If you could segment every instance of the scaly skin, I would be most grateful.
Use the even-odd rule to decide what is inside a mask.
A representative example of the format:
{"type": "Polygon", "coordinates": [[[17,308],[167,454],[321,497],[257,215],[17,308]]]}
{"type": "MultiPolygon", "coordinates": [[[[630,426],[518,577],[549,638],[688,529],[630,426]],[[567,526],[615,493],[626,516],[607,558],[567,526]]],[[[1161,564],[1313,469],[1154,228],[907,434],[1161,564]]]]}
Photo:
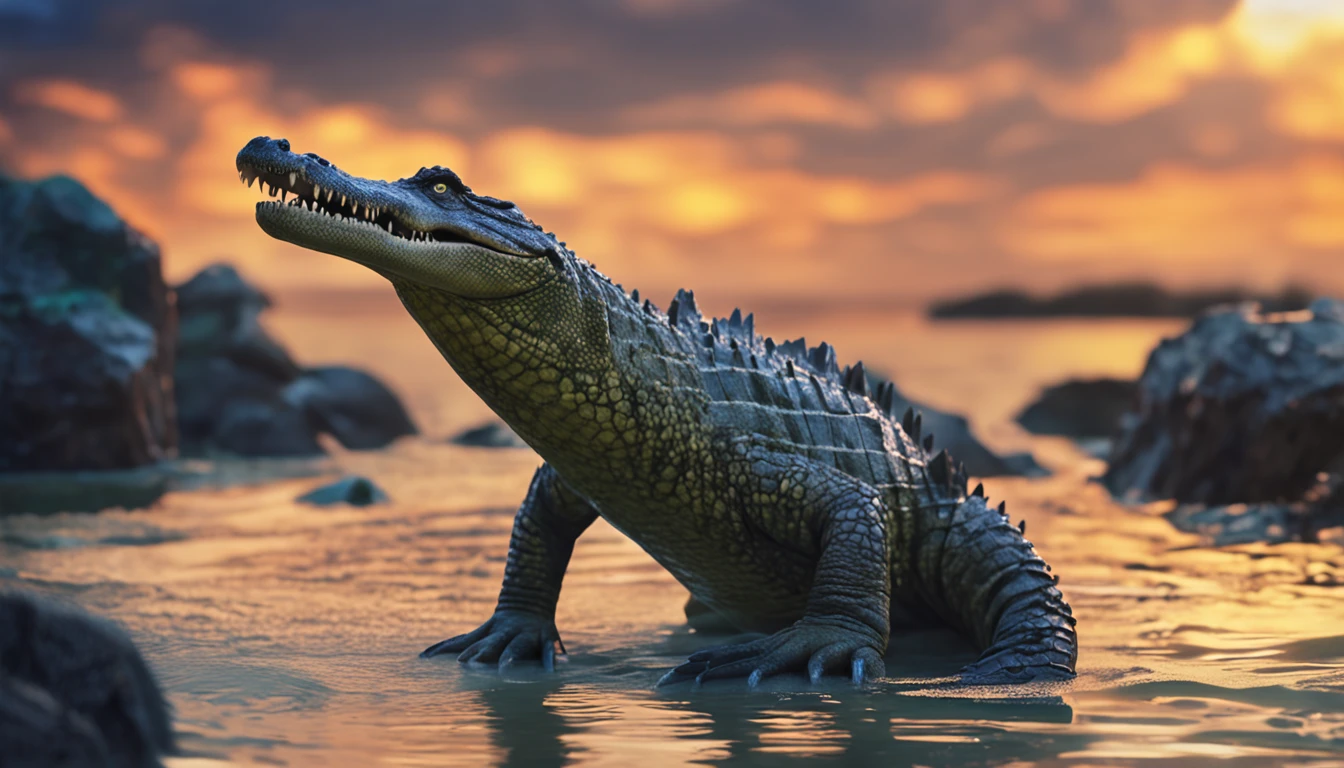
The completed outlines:
{"type": "Polygon", "coordinates": [[[984,652],[961,676],[969,683],[997,683],[1072,676],[1077,650],[1073,618],[1045,565],[1002,511],[988,508],[981,489],[967,496],[964,472],[920,435],[918,417],[892,418],[890,384],[870,393],[862,364],[840,371],[828,344],[808,349],[802,340],[777,345],[755,334],[751,317],[704,322],[690,293],[680,292],[666,313],[624,292],[507,203],[474,195],[449,171],[435,167],[394,183],[353,178],[313,155],[294,155],[287,142],[259,137],[239,152],[240,175],[297,194],[303,205],[258,204],[257,221],[272,236],[362,263],[390,279],[405,306],[463,380],[544,459],[516,521],[496,614],[478,629],[431,646],[423,654],[459,653],[459,660],[502,665],[538,659],[550,670],[559,636],[554,624],[555,605],[574,542],[598,515],[638,543],[690,590],[701,621],[706,613],[737,629],[770,633],[759,641],[705,649],[663,677],[662,683],[730,677],[762,678],[786,671],[805,671],[813,678],[843,670],[859,682],[883,674],[883,656],[891,631],[942,623],[963,630],[984,652]]]}

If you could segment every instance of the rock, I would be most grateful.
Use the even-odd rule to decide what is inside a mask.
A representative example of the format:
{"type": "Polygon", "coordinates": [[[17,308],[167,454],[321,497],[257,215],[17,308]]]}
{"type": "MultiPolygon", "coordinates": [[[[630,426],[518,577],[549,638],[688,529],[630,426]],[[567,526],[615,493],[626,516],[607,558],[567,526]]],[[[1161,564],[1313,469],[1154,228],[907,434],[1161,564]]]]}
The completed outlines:
{"type": "Polygon", "coordinates": [[[362,371],[338,366],[308,368],[303,376],[289,386],[284,395],[286,400],[299,404],[318,430],[332,435],[345,447],[357,450],[379,448],[400,437],[415,434],[416,429],[405,409],[394,393],[374,377],[362,371]]]}
{"type": "Polygon", "coordinates": [[[153,676],[129,637],[116,626],[87,614],[32,596],[12,592],[0,594],[0,679],[8,682],[0,691],[0,755],[8,762],[12,754],[33,755],[32,765],[73,765],[159,766],[158,756],[175,751],[169,708],[153,676]],[[111,762],[79,762],[79,758],[105,753],[111,762]],[[52,739],[37,739],[35,729],[50,735],[52,739]]]}
{"type": "Polygon", "coordinates": [[[342,504],[361,507],[385,503],[389,500],[387,494],[367,478],[356,476],[347,476],[329,484],[314,489],[295,499],[300,503],[316,506],[327,506],[342,504]]]}
{"type": "Polygon", "coordinates": [[[240,398],[222,403],[212,427],[210,445],[213,450],[240,456],[293,457],[315,456],[323,453],[323,448],[317,438],[317,430],[302,409],[279,398],[269,399],[240,398]]]}
{"type": "Polygon", "coordinates": [[[1319,482],[1321,474],[1344,466],[1344,303],[1320,299],[1306,312],[1284,315],[1262,314],[1252,305],[1202,316],[1184,335],[1164,341],[1152,352],[1139,383],[1137,414],[1115,444],[1103,481],[1113,494],[1127,498],[1170,498],[1182,502],[1214,505],[1301,500],[1319,482]]]}
{"type": "Polygon", "coordinates": [[[928,314],[933,319],[959,319],[1069,317],[1172,317],[1193,318],[1214,307],[1253,301],[1260,303],[1267,311],[1294,311],[1308,306],[1313,294],[1304,288],[1292,286],[1272,295],[1256,295],[1242,289],[1232,288],[1174,292],[1152,283],[1122,283],[1079,287],[1052,296],[1042,297],[1011,289],[1001,289],[964,298],[941,301],[931,305],[928,314]]]}
{"type": "Polygon", "coordinates": [[[1120,433],[1125,415],[1131,410],[1137,397],[1138,387],[1136,382],[1110,378],[1071,380],[1049,387],[1016,417],[1018,423],[1031,433],[1076,438],[1108,438],[1120,433]]]}
{"type": "Polygon", "coordinates": [[[58,176],[31,183],[0,177],[0,436],[0,472],[107,469],[124,469],[153,463],[175,455],[176,432],[171,375],[176,338],[174,300],[161,276],[159,250],[74,179],[58,176]]]}
{"type": "Polygon", "coordinates": [[[383,447],[397,438],[417,432],[407,412],[392,391],[368,373],[336,365],[304,369],[262,328],[260,316],[271,304],[269,297],[248,283],[228,264],[216,264],[205,269],[177,288],[182,331],[176,371],[178,408],[184,453],[194,456],[224,454],[277,457],[312,456],[324,453],[317,436],[326,432],[347,448],[361,450],[383,447]]]}
{"type": "Polygon", "coordinates": [[[0,747],[6,768],[83,768],[112,765],[111,756],[101,734],[86,717],[63,706],[42,688],[11,678],[0,678],[0,747]]]}
{"type": "Polygon", "coordinates": [[[476,447],[499,448],[528,448],[529,446],[506,425],[500,422],[489,422],[482,425],[465,430],[450,438],[450,442],[458,445],[476,447]]]}

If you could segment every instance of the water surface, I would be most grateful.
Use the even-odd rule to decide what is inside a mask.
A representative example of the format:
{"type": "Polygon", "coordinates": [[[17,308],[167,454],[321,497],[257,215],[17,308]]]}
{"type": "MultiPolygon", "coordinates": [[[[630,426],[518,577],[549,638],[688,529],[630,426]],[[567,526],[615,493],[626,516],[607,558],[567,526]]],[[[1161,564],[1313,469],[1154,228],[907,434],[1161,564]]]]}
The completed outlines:
{"type": "Polygon", "coordinates": [[[1178,323],[1120,321],[928,324],[910,314],[864,311],[759,316],[757,325],[778,338],[803,334],[837,344],[842,358],[893,373],[904,390],[935,405],[962,410],[997,449],[1031,449],[1057,473],[1044,480],[991,479],[986,490],[1028,521],[1028,536],[1053,565],[1078,617],[1082,651],[1076,682],[1021,689],[952,690],[945,679],[973,654],[942,631],[895,638],[887,660],[891,679],[859,691],[839,679],[813,686],[800,677],[775,679],[751,693],[741,683],[653,690],[655,679],[710,639],[687,631],[681,614],[685,592],[637,547],[600,522],[577,544],[557,622],[570,652],[555,674],[464,669],[451,659],[420,660],[417,651],[488,618],[499,586],[513,513],[539,460],[530,451],[471,449],[446,444],[442,438],[489,415],[390,299],[381,297],[330,311],[294,303],[274,314],[271,327],[308,362],[353,362],[373,368],[405,394],[427,435],[376,453],[336,453],[332,471],[365,473],[389,491],[393,504],[366,509],[310,509],[291,501],[318,481],[289,479],[243,488],[170,494],[155,510],[0,519],[0,584],[40,590],[110,616],[128,626],[159,673],[173,703],[186,755],[171,766],[272,765],[311,766],[789,764],[808,757],[877,765],[1344,765],[1344,551],[1333,545],[1250,545],[1214,550],[1173,529],[1159,515],[1166,507],[1127,508],[1113,503],[1088,478],[1103,468],[1063,440],[1029,438],[1010,419],[1041,386],[1070,375],[1135,375],[1155,340],[1180,328],[1178,323]]]}

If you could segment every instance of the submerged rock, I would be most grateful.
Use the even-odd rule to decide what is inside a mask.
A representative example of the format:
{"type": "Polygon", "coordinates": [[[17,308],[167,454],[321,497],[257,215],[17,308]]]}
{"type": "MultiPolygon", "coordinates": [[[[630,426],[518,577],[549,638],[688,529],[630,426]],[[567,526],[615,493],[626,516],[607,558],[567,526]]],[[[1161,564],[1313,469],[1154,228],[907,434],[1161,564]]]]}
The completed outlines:
{"type": "Polygon", "coordinates": [[[1137,382],[1111,378],[1066,381],[1046,388],[1037,399],[1017,415],[1016,420],[1023,428],[1034,434],[1061,436],[1080,439],[1113,437],[1122,430],[1124,417],[1134,406],[1138,390],[1137,382]]]}
{"type": "Polygon", "coordinates": [[[297,502],[314,506],[328,506],[342,504],[361,507],[385,503],[389,500],[387,494],[369,479],[358,476],[347,476],[327,485],[321,486],[306,493],[296,499],[297,502]]]}
{"type": "Polygon", "coordinates": [[[1301,500],[1319,481],[1319,474],[1344,466],[1344,303],[1320,299],[1308,311],[1284,315],[1262,314],[1252,305],[1205,315],[1180,337],[1163,341],[1152,353],[1139,383],[1136,417],[1116,442],[1103,482],[1116,495],[1129,498],[1170,498],[1181,502],[1213,505],[1301,500]]]}
{"type": "Polygon", "coordinates": [[[500,422],[489,422],[479,426],[465,430],[450,438],[451,443],[464,446],[496,448],[528,448],[527,443],[523,440],[506,425],[500,422]]]}
{"type": "Polygon", "coordinates": [[[1321,482],[1304,500],[1292,502],[1219,505],[1215,506],[1182,505],[1166,514],[1167,519],[1179,530],[1198,534],[1213,546],[1225,546],[1257,542],[1273,543],[1296,542],[1344,542],[1344,477],[1324,475],[1321,482]]]}
{"type": "Polygon", "coordinates": [[[177,397],[184,453],[192,455],[231,454],[246,456],[313,456],[324,452],[317,436],[328,432],[347,448],[359,450],[379,448],[400,437],[417,432],[407,412],[392,391],[366,372],[338,366],[304,369],[262,327],[259,316],[272,303],[266,295],[248,283],[228,264],[216,264],[205,269],[177,288],[182,330],[177,367],[177,397]]]}
{"type": "Polygon", "coordinates": [[[0,436],[0,472],[132,468],[174,456],[176,436],[171,373],[177,332],[172,295],[161,277],[159,248],[119,218],[110,208],[72,178],[57,176],[31,183],[0,177],[0,436]]]}
{"type": "Polygon", "coordinates": [[[12,592],[0,594],[0,756],[4,765],[44,765],[149,767],[161,765],[157,756],[176,750],[168,706],[150,670],[128,636],[116,626],[79,611],[32,596],[12,592]]]}

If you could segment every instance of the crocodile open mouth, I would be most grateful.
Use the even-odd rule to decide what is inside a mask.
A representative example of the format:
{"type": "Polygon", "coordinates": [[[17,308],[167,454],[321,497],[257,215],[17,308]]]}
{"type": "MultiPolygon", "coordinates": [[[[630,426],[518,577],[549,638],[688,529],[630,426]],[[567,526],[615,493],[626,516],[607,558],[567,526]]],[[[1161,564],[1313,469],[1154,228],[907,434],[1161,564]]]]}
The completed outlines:
{"type": "Polygon", "coordinates": [[[240,179],[250,187],[255,182],[260,184],[260,189],[276,200],[258,202],[258,211],[267,205],[275,208],[290,207],[328,216],[336,222],[348,225],[361,225],[380,229],[394,236],[410,242],[429,243],[463,243],[489,248],[490,246],[448,229],[419,230],[402,222],[391,209],[366,202],[331,187],[324,187],[312,180],[302,170],[259,167],[245,163],[239,170],[240,179]]]}

